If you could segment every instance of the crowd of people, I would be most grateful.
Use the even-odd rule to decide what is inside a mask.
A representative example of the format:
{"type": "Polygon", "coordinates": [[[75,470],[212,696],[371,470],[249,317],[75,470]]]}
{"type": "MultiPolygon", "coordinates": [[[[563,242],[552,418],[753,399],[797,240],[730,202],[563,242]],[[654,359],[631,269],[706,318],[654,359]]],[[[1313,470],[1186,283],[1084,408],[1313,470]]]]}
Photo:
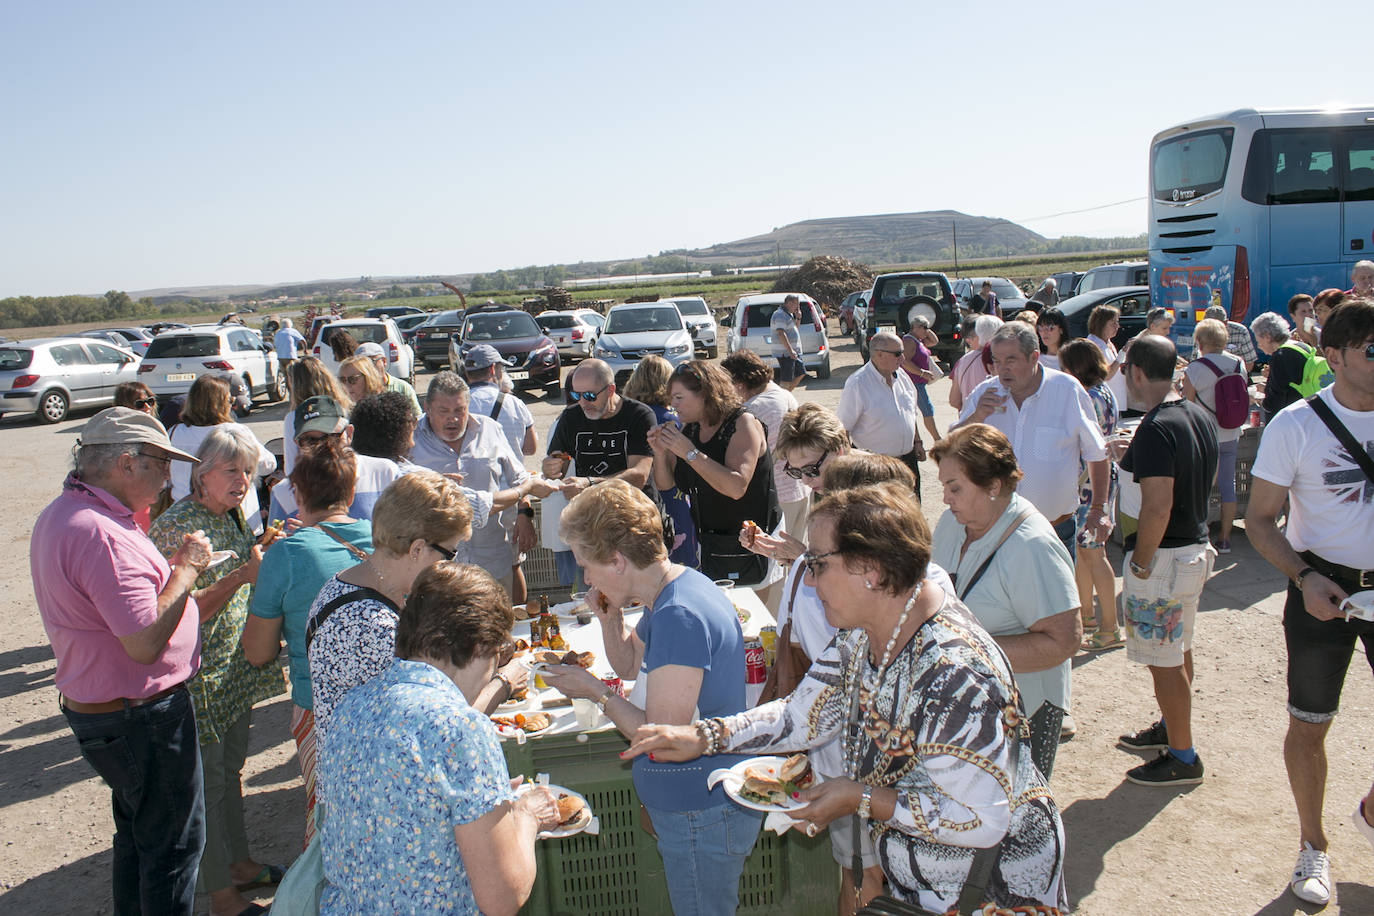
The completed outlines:
{"type": "MultiPolygon", "coordinates": [[[[196,380],[168,431],[147,388],[131,383],[82,428],[73,471],[34,527],[30,556],[37,604],[54,649],[63,712],[88,762],[111,788],[115,822],[114,895],[116,912],[190,912],[198,889],[216,915],[266,912],[243,892],[281,882],[285,869],[252,857],[240,785],[255,704],[290,691],[290,727],[305,788],[302,848],[317,850],[324,881],[320,912],[515,912],[534,885],[534,835],[559,821],[548,791],[513,786],[488,714],[527,685],[528,667],[511,659],[514,611],[526,603],[523,556],[537,545],[533,499],[555,514],[559,578],[587,590],[613,670],[635,688],[624,697],[578,666],[549,667],[544,679],[567,697],[593,701],[629,742],[635,789],[659,845],[674,913],[728,913],[762,818],[706,784],[704,773],[760,753],[808,752],[820,782],[799,792],[798,830],[827,830],[842,877],[838,911],[854,914],[881,893],[942,913],[969,894],[1040,915],[1067,911],[1064,829],[1050,787],[1059,741],[1073,734],[1071,657],[1120,647],[1148,671],[1159,718],[1119,739],[1123,748],[1160,752],[1124,774],[1142,786],[1191,785],[1204,777],[1191,729],[1195,613],[1218,552],[1229,552],[1237,512],[1236,461],[1252,395],[1262,412],[1246,529],[1257,550],[1293,581],[1285,609],[1290,721],[1285,753],[1300,820],[1300,854],[1291,885],[1300,899],[1325,903],[1332,887],[1322,822],[1325,740],[1357,638],[1370,647],[1374,623],[1346,619],[1340,602],[1374,585],[1362,532],[1372,535],[1374,395],[1374,264],[1360,262],[1351,291],[1326,290],[1241,326],[1211,309],[1196,326],[1194,359],[1179,360],[1163,309],[1118,348],[1120,313],[1103,305],[1075,340],[1049,283],[1028,318],[971,314],[961,329],[970,350],[948,370],[957,420],[941,435],[927,388],[942,376],[929,326],[913,318],[908,335],[875,334],[868,362],[845,380],[837,411],[798,400],[794,302],[778,308],[778,371],[747,350],[716,361],[643,359],[621,392],[608,364],[587,358],[566,379],[568,402],[547,434],[538,474],[524,464],[542,451],[531,412],[502,379],[506,361],[489,345],[470,349],[460,369],[435,374],[421,399],[363,344],[341,359],[337,373],[301,351],[288,321],[278,333],[291,390],[279,458],[231,415],[229,386],[211,375],[196,380]],[[740,624],[720,585],[754,588],[778,620],[780,663],[764,703],[748,707],[740,624]],[[922,462],[937,473],[945,508],[932,532],[920,504],[922,462]],[[1125,549],[1120,600],[1105,544],[1118,527],[1125,549]],[[1219,533],[1211,535],[1212,486],[1219,490],[1219,533]],[[1270,357],[1251,390],[1256,351],[1270,357]],[[647,608],[633,627],[620,608],[647,608]]],[[[1374,844],[1374,788],[1356,809],[1356,825],[1374,844]]]]}

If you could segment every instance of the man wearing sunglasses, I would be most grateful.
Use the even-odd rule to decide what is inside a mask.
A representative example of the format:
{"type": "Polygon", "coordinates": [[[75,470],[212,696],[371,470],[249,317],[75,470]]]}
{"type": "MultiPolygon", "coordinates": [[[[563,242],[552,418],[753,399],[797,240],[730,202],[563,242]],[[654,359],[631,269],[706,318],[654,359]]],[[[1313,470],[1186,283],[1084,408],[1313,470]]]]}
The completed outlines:
{"type": "Polygon", "coordinates": [[[542,473],[549,479],[563,478],[565,471],[563,460],[556,453],[571,455],[577,475],[564,480],[562,492],[569,499],[600,479],[617,476],[642,489],[647,489],[652,468],[652,452],[648,443],[648,433],[655,425],[655,416],[651,407],[618,394],[611,367],[600,359],[588,359],[579,364],[568,378],[569,395],[573,403],[561,413],[549,442],[549,456],[542,461],[542,473]]]}
{"type": "MultiPolygon", "coordinates": [[[[1321,330],[1320,342],[1335,381],[1309,400],[1299,400],[1278,412],[1265,427],[1252,474],[1252,488],[1245,526],[1254,548],[1290,580],[1283,620],[1287,652],[1288,728],[1283,749],[1290,783],[1298,811],[1300,854],[1290,883],[1295,894],[1306,902],[1327,903],[1331,887],[1322,812],[1327,767],[1324,741],[1338,708],[1345,675],[1359,639],[1367,661],[1374,662],[1374,623],[1354,615],[1348,620],[1341,604],[1347,597],[1374,590],[1374,480],[1318,413],[1319,403],[1367,456],[1374,456],[1374,303],[1357,299],[1334,307],[1321,330]],[[1275,520],[1286,501],[1289,505],[1287,527],[1280,531],[1275,520]]],[[[1358,804],[1351,818],[1356,829],[1374,845],[1374,788],[1358,804]]]]}
{"type": "Polygon", "coordinates": [[[837,411],[840,421],[848,431],[855,446],[871,452],[897,457],[912,471],[916,479],[916,496],[920,495],[919,462],[925,458],[925,449],[917,425],[918,409],[916,389],[909,377],[900,368],[904,353],[902,341],[894,332],[881,331],[874,335],[870,344],[870,361],[846,380],[837,411]]]}

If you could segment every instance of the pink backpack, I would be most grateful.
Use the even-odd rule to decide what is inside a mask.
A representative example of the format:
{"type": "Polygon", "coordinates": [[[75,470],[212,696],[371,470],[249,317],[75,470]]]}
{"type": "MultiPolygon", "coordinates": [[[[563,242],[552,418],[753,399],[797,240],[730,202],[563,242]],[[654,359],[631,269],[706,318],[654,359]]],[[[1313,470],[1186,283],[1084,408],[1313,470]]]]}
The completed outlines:
{"type": "Polygon", "coordinates": [[[1214,412],[1219,426],[1227,430],[1240,428],[1246,421],[1249,415],[1250,405],[1247,383],[1242,371],[1225,374],[1210,361],[1203,357],[1198,360],[1218,377],[1213,390],[1215,407],[1214,412]]]}

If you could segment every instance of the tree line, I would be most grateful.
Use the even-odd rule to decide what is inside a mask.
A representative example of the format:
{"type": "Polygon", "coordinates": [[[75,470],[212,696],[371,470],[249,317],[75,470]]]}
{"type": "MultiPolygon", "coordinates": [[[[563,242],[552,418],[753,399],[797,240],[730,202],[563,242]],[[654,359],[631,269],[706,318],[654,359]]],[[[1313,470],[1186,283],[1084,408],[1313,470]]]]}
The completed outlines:
{"type": "Polygon", "coordinates": [[[178,300],[158,302],[148,297],[134,300],[125,292],[111,289],[102,296],[67,295],[48,297],[23,296],[0,299],[0,329],[49,326],[90,322],[112,322],[118,320],[185,314],[189,310],[197,310],[198,304],[178,300]]]}

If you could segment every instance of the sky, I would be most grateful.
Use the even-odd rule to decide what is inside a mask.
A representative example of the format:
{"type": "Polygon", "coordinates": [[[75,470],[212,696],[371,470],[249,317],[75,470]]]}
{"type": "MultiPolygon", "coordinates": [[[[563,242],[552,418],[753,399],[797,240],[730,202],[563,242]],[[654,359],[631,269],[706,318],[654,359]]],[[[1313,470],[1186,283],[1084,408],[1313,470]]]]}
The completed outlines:
{"type": "Polygon", "coordinates": [[[1303,17],[1290,3],[1159,1],[1132,9],[1096,2],[926,4],[913,2],[653,3],[280,2],[64,2],[8,4],[0,38],[0,297],[373,276],[448,274],[541,264],[636,257],[730,241],[805,219],[941,209],[1012,219],[1044,235],[1132,235],[1146,231],[1147,146],[1155,132],[1201,115],[1247,107],[1301,107],[1374,102],[1374,55],[1343,52],[1339,10],[1303,17]]]}

